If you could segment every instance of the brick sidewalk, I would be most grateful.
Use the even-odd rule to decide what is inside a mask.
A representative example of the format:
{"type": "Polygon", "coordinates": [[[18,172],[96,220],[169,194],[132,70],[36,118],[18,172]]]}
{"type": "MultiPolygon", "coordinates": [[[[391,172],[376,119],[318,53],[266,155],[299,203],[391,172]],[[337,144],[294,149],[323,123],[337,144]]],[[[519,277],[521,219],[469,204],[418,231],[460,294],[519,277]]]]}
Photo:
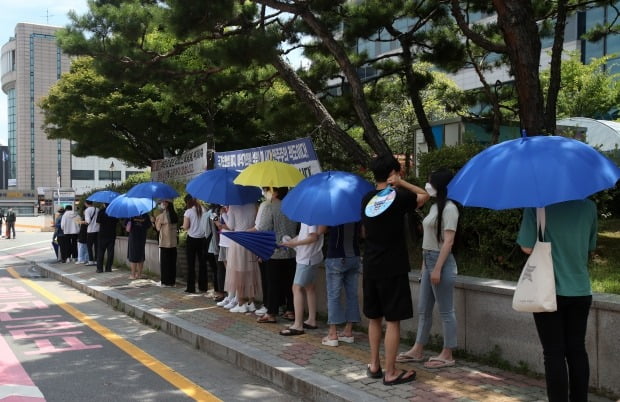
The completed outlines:
{"type": "MultiPolygon", "coordinates": [[[[71,264],[38,264],[45,275],[67,283],[173,336],[178,337],[215,356],[231,362],[279,385],[313,400],[380,400],[401,401],[546,401],[544,380],[538,380],[471,362],[458,360],[455,367],[438,370],[425,369],[421,363],[397,364],[401,368],[417,370],[417,380],[412,383],[388,387],[380,381],[367,378],[365,374],[369,356],[369,349],[366,333],[355,333],[355,344],[342,343],[337,347],[322,346],[321,339],[327,332],[327,327],[323,322],[317,330],[307,330],[303,336],[282,337],[277,333],[291,323],[281,318],[277,324],[257,324],[255,314],[235,314],[216,306],[212,299],[202,296],[184,294],[184,287],[160,288],[152,280],[130,280],[128,271],[114,269],[113,273],[95,274],[95,267],[71,264]]],[[[590,401],[601,402],[610,400],[590,394],[590,401]]],[[[402,351],[407,346],[401,344],[402,351]]]]}

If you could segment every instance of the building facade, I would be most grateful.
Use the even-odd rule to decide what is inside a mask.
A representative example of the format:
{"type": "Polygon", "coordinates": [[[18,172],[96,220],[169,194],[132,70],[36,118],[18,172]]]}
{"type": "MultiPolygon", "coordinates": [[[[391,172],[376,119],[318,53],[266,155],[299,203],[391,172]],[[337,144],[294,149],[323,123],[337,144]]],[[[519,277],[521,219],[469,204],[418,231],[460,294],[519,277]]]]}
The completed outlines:
{"type": "MultiPolygon", "coordinates": [[[[71,59],[63,53],[57,44],[55,34],[59,27],[26,23],[18,23],[15,28],[15,36],[2,46],[0,58],[0,80],[3,92],[7,95],[8,133],[7,162],[3,165],[7,168],[5,174],[7,185],[17,191],[38,194],[39,202],[43,202],[48,189],[65,188],[69,194],[73,190],[77,196],[124,180],[130,175],[145,170],[129,167],[119,160],[112,158],[106,159],[92,156],[84,158],[72,157],[71,152],[71,143],[67,140],[49,140],[43,129],[44,115],[38,104],[62,75],[70,71],[71,59]]],[[[23,205],[24,212],[33,210],[32,206],[23,205]]]]}

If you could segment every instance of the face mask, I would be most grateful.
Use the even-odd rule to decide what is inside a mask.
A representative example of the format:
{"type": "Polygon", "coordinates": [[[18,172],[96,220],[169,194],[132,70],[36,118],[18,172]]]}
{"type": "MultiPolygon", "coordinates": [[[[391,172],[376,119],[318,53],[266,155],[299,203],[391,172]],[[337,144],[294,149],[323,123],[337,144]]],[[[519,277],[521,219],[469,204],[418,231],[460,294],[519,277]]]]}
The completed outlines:
{"type": "Polygon", "coordinates": [[[426,183],[425,185],[425,189],[427,193],[428,193],[430,197],[436,197],[437,193],[437,192],[430,183],[426,183]]]}
{"type": "Polygon", "coordinates": [[[272,192],[270,191],[266,192],[264,192],[264,196],[267,201],[271,201],[272,199],[272,192]]]}

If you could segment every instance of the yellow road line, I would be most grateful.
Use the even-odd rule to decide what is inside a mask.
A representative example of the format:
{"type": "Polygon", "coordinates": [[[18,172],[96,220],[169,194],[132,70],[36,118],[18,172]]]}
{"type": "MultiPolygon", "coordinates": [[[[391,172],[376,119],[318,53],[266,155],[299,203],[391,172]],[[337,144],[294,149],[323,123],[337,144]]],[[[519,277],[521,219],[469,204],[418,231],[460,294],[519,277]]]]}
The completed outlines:
{"type": "Polygon", "coordinates": [[[23,278],[12,268],[6,269],[14,278],[19,279],[35,291],[48,299],[55,304],[102,336],[132,357],[192,398],[198,401],[222,401],[198,385],[161,362],[146,352],[127,341],[117,334],[70,305],[63,300],[29,279],[23,278]]]}

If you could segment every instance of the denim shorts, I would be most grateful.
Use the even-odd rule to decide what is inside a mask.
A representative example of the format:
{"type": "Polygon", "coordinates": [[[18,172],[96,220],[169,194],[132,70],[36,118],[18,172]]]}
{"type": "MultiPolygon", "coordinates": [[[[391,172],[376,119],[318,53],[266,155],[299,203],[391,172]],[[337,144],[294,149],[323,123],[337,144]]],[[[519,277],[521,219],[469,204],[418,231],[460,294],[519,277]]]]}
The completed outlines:
{"type": "Polygon", "coordinates": [[[319,264],[311,265],[301,264],[297,263],[296,268],[293,284],[298,285],[303,287],[314,283],[316,276],[316,274],[319,264]]]}

